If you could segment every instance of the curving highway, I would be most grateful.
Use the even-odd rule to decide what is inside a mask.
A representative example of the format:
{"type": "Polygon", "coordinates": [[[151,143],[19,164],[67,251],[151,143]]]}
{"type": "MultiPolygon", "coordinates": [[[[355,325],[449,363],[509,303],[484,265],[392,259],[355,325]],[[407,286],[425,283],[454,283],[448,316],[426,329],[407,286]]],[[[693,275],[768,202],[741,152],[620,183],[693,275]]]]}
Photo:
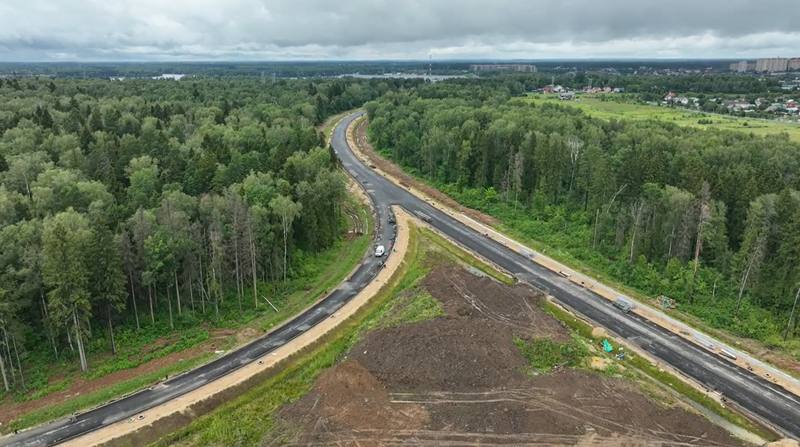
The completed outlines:
{"type": "MultiPolygon", "coordinates": [[[[371,170],[354,155],[347,144],[345,132],[350,123],[364,112],[358,112],[343,119],[334,130],[332,145],[344,168],[364,187],[373,203],[377,216],[376,239],[391,245],[395,230],[388,223],[391,205],[400,205],[411,213],[428,215],[429,224],[465,248],[484,257],[512,274],[519,280],[548,293],[564,305],[609,330],[700,383],[721,393],[747,411],[771,424],[787,436],[800,440],[800,399],[787,391],[650,322],[630,313],[622,313],[606,300],[468,227],[435,208],[371,170]]],[[[43,425],[0,440],[2,446],[45,446],[59,443],[125,419],[205,385],[247,364],[281,346],[338,310],[372,280],[380,267],[380,260],[367,254],[353,275],[317,304],[269,334],[207,364],[152,387],[84,413],[43,425]]]]}
{"type": "Polygon", "coordinates": [[[622,313],[607,300],[561,276],[531,261],[524,256],[473,230],[366,167],[350,150],[344,134],[345,127],[364,112],[349,115],[335,131],[332,143],[345,168],[363,184],[369,185],[379,206],[400,205],[413,214],[423,213],[430,218],[428,223],[465,248],[480,255],[514,275],[519,281],[524,282],[553,296],[556,300],[599,325],[604,327],[710,389],[716,390],[745,410],[767,422],[787,436],[800,440],[800,398],[778,386],[632,313],[622,313]]]}

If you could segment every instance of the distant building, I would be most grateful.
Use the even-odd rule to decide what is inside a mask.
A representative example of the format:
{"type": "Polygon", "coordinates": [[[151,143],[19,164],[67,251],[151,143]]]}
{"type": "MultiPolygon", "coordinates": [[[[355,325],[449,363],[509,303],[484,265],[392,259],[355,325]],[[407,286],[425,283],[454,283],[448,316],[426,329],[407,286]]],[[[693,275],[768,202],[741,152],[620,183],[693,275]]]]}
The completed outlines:
{"type": "Polygon", "coordinates": [[[756,61],[755,71],[760,72],[766,72],[770,73],[785,72],[788,70],[789,64],[789,58],[763,58],[756,61]]]}
{"type": "Polygon", "coordinates": [[[471,64],[471,70],[477,72],[504,71],[521,72],[534,73],[538,71],[536,65],[526,64],[471,64]]]}
{"type": "Polygon", "coordinates": [[[800,70],[800,58],[791,58],[793,59],[789,59],[788,65],[788,69],[791,71],[795,71],[800,70]]]}
{"type": "Polygon", "coordinates": [[[187,76],[184,74],[163,74],[159,76],[155,76],[151,79],[160,80],[174,80],[178,81],[187,76]]]}
{"type": "Polygon", "coordinates": [[[736,72],[743,73],[755,70],[756,64],[745,60],[741,61],[730,64],[730,70],[736,72]]]}

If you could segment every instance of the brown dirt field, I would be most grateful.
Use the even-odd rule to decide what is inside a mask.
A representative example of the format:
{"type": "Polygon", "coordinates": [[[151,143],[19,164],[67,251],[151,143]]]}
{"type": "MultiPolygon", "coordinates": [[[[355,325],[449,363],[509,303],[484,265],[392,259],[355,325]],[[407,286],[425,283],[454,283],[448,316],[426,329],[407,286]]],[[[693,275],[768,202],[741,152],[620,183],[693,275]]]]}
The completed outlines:
{"type": "Polygon", "coordinates": [[[423,285],[441,304],[447,315],[451,317],[457,316],[481,321],[486,320],[500,323],[513,329],[514,335],[522,337],[547,337],[559,341],[569,341],[569,331],[558,321],[542,311],[539,306],[544,297],[525,286],[506,286],[486,277],[477,276],[459,267],[451,265],[444,265],[433,270],[423,281],[423,285]]]}
{"type": "Polygon", "coordinates": [[[498,223],[496,219],[478,211],[467,208],[440,191],[422,182],[418,181],[404,172],[401,168],[394,163],[378,155],[369,142],[366,133],[368,126],[368,121],[365,117],[355,126],[354,133],[359,149],[370,161],[374,165],[384,172],[398,179],[401,185],[406,187],[410,186],[422,192],[429,197],[484,224],[493,226],[498,223]]]}
{"type": "Polygon", "coordinates": [[[722,429],[681,407],[669,407],[649,400],[632,382],[582,370],[560,369],[546,375],[530,376],[525,373],[526,362],[513,343],[514,337],[549,337],[566,341],[570,332],[537,305],[544,298],[528,288],[506,286],[451,265],[438,266],[422,281],[422,286],[442,304],[446,316],[414,324],[376,330],[366,334],[343,361],[320,376],[311,392],[296,402],[283,408],[279,414],[280,435],[269,444],[306,445],[492,445],[677,446],[700,445],[704,446],[743,445],[722,429]]]}

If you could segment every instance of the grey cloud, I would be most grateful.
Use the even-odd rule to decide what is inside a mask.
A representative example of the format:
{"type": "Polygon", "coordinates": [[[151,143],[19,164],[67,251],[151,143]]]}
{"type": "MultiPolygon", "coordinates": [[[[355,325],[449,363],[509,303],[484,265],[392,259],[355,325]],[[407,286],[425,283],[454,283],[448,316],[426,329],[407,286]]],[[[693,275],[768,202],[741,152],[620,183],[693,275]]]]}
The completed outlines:
{"type": "Polygon", "coordinates": [[[795,0],[551,0],[431,0],[350,0],[342,3],[325,0],[105,0],[0,0],[0,60],[47,59],[75,54],[77,59],[180,59],[405,58],[425,58],[429,52],[437,57],[506,57],[527,58],[612,56],[635,57],[729,57],[770,55],[800,47],[800,8],[795,0]]]}

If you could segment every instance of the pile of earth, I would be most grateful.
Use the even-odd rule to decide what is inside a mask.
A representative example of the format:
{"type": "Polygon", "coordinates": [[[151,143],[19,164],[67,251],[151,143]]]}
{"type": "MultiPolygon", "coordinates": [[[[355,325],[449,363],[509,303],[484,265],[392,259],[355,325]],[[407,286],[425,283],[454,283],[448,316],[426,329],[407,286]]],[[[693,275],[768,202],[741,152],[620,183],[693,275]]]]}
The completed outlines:
{"type": "Polygon", "coordinates": [[[472,445],[476,444],[531,445],[705,445],[743,445],[721,428],[695,413],[651,401],[635,386],[625,380],[583,370],[561,369],[545,375],[532,376],[526,372],[526,363],[513,342],[515,337],[546,337],[563,341],[569,339],[569,331],[538,306],[543,296],[523,286],[509,287],[454,266],[441,266],[432,271],[421,285],[441,303],[447,315],[433,320],[370,332],[354,347],[347,358],[320,376],[311,392],[279,413],[281,436],[273,440],[274,444],[305,445],[472,445]]]}

